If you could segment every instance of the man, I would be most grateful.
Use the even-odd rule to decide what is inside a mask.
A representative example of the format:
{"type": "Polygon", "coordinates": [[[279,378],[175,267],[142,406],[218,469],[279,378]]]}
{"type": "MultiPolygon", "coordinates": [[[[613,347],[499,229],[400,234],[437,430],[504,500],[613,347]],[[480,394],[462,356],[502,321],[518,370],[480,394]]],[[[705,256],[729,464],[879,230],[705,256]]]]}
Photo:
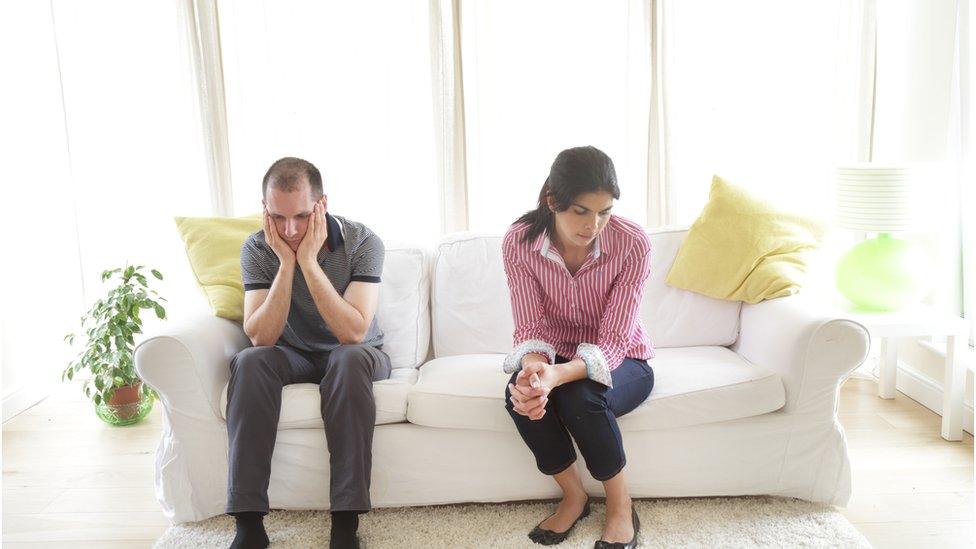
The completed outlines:
{"type": "Polygon", "coordinates": [[[254,346],[238,353],[232,360],[227,409],[229,447],[228,513],[236,517],[237,533],[231,548],[266,547],[269,543],[262,520],[269,510],[267,491],[279,417],[282,386],[294,383],[316,383],[320,385],[321,405],[331,466],[330,496],[332,521],[330,547],[358,547],[358,515],[370,509],[371,446],[376,413],[371,382],[390,377],[391,359],[381,350],[383,338],[375,319],[384,254],[382,241],[362,224],[329,214],[320,172],[308,161],[288,157],[276,161],[263,179],[264,229],[249,236],[242,247],[241,264],[244,287],[244,329],[254,346]]]}

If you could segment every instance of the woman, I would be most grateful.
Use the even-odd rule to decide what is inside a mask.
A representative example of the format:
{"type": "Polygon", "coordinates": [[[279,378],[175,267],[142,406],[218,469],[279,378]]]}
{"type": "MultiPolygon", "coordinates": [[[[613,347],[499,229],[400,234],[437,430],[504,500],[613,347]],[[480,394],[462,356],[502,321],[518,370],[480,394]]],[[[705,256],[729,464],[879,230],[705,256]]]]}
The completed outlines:
{"type": "Polygon", "coordinates": [[[550,545],[563,541],[578,521],[589,514],[589,501],[575,466],[574,439],[592,477],[604,483],[607,507],[606,521],[597,548],[635,547],[640,524],[625,484],[624,469],[626,461],[616,418],[630,412],[647,398],[653,387],[653,372],[646,361],[655,355],[638,314],[649,265],[650,241],[641,226],[609,213],[619,194],[613,162],[605,153],[591,146],[563,150],[556,158],[538,199],[538,207],[522,216],[508,229],[503,242],[504,267],[508,278],[515,324],[514,349],[505,359],[505,371],[513,374],[506,390],[506,407],[543,474],[551,475],[564,493],[556,511],[528,534],[535,543],[550,545]]]}

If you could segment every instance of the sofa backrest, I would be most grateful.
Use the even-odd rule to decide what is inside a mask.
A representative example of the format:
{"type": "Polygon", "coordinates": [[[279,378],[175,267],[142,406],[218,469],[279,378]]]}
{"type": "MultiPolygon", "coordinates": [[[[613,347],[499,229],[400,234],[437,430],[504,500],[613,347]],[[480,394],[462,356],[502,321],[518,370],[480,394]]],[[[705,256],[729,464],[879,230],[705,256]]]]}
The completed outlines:
{"type": "Polygon", "coordinates": [[[393,368],[417,368],[427,359],[431,331],[430,314],[430,266],[432,258],[430,252],[422,248],[387,244],[376,320],[384,333],[384,350],[390,357],[393,368]]]}
{"type": "MultiPolygon", "coordinates": [[[[501,235],[460,233],[446,238],[437,246],[432,271],[431,302],[432,339],[435,357],[480,353],[506,353],[511,350],[513,327],[510,299],[501,257],[501,235]]],[[[641,316],[653,345],[658,348],[715,345],[722,346],[731,345],[737,339],[740,302],[720,300],[666,285],[664,281],[687,231],[687,227],[658,229],[648,232],[651,239],[651,274],[646,284],[641,316]]]]}

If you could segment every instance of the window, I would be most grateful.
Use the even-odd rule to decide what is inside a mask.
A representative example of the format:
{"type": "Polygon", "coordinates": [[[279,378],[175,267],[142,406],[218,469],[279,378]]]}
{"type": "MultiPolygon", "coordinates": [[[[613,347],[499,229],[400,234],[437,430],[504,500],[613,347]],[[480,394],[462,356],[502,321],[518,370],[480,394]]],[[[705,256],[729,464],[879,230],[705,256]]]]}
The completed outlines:
{"type": "Polygon", "coordinates": [[[586,2],[494,0],[462,2],[461,44],[466,122],[469,229],[501,234],[520,214],[534,208],[553,159],[563,149],[590,144],[606,152],[614,162],[622,195],[614,211],[641,224],[646,223],[647,117],[649,101],[649,64],[642,2],[586,2]]]}

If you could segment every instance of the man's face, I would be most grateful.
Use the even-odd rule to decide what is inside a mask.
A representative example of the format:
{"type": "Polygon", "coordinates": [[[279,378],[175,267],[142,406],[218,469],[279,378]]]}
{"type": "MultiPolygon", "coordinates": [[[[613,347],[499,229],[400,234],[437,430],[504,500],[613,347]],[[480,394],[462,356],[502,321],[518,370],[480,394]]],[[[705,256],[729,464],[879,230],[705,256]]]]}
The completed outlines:
{"type": "Polygon", "coordinates": [[[306,181],[289,193],[271,186],[268,191],[263,203],[270,216],[279,235],[293,251],[297,251],[300,244],[306,233],[309,219],[316,201],[311,197],[310,188],[306,181]]]}

